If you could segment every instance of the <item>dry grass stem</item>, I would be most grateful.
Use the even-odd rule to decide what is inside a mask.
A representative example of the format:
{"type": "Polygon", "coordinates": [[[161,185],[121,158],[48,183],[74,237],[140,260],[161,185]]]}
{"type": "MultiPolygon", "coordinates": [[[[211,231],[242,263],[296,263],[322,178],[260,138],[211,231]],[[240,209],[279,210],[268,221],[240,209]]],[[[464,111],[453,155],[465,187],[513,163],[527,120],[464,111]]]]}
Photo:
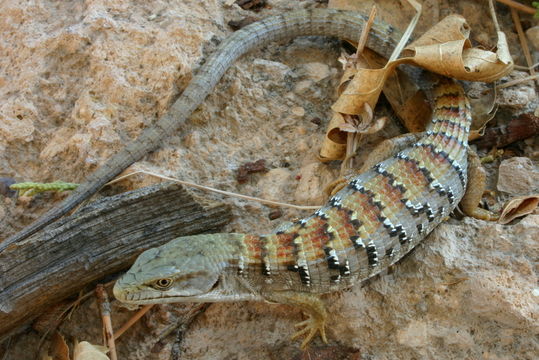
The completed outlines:
{"type": "Polygon", "coordinates": [[[144,306],[133,316],[119,329],[114,333],[114,337],[115,341],[117,339],[127,330],[135,323],[147,312],[155,305],[151,304],[150,305],[146,305],[144,306]]]}
{"type": "Polygon", "coordinates": [[[408,0],[408,2],[416,11],[416,13],[410,22],[410,23],[399,42],[395,48],[392,54],[388,60],[390,62],[396,60],[400,55],[400,54],[407,44],[413,31],[415,28],[420,17],[422,10],[422,5],[414,0],[408,0]]]}
{"type": "MultiPolygon", "coordinates": [[[[348,170],[352,168],[352,158],[356,151],[358,147],[361,140],[361,134],[355,133],[357,132],[347,133],[346,157],[341,164],[341,174],[345,174],[348,170]]],[[[373,5],[370,12],[368,20],[360,35],[356,52],[356,57],[356,62],[363,51],[365,47],[370,30],[375,19],[377,10],[375,5],[373,5]]],[[[351,115],[344,115],[346,122],[353,124],[353,120],[351,120],[351,115]]]]}
{"type": "Polygon", "coordinates": [[[522,27],[518,13],[514,8],[511,8],[511,13],[512,17],[519,39],[522,49],[524,55],[528,66],[530,68],[529,71],[531,75],[535,75],[535,71],[533,68],[533,61],[530,52],[527,40],[522,27]]]}
{"type": "Polygon", "coordinates": [[[538,65],[539,67],[539,63],[536,63],[531,66],[532,67],[528,66],[514,65],[514,68],[518,70],[530,71],[530,69],[535,69],[538,65]]]}
{"type": "Polygon", "coordinates": [[[185,181],[159,174],[148,171],[143,170],[139,170],[127,174],[117,178],[106,184],[110,184],[121,180],[139,173],[141,173],[159,178],[166,180],[175,182],[183,185],[196,188],[202,190],[209,191],[221,194],[258,202],[264,204],[292,208],[300,210],[314,210],[318,209],[323,205],[311,206],[302,206],[291,204],[268,200],[244,195],[226,191],[221,190],[185,181]]]}
{"type": "Polygon", "coordinates": [[[95,292],[96,296],[98,305],[102,319],[103,327],[103,331],[104,343],[109,349],[110,360],[117,360],[116,348],[113,334],[111,316],[110,305],[107,294],[105,288],[102,284],[97,284],[95,292]]]}
{"type": "Polygon", "coordinates": [[[496,88],[497,90],[509,87],[525,82],[532,80],[536,80],[539,79],[539,75],[537,74],[533,75],[531,75],[524,78],[518,79],[513,80],[506,83],[501,84],[496,86],[496,88]]]}
{"type": "Polygon", "coordinates": [[[360,35],[356,52],[356,56],[359,56],[363,51],[366,44],[369,32],[375,19],[377,10],[375,5],[373,5],[370,12],[368,20],[365,25],[360,35]]]}
{"type": "Polygon", "coordinates": [[[537,10],[533,8],[512,0],[497,0],[497,1],[517,10],[530,14],[534,15],[537,11],[537,10]]]}
{"type": "Polygon", "coordinates": [[[493,0],[489,0],[489,8],[491,15],[492,19],[496,32],[500,32],[501,31],[500,28],[497,18],[493,0]]]}

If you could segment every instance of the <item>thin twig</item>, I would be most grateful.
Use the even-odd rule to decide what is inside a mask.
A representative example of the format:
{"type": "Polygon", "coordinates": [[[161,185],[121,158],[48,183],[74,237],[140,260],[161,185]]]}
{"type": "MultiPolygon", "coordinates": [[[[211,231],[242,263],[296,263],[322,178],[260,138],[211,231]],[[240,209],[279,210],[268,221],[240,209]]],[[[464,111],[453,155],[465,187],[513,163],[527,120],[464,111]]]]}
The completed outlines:
{"type": "Polygon", "coordinates": [[[532,66],[533,62],[528,45],[520,20],[518,12],[513,8],[511,8],[511,13],[514,24],[521,44],[522,50],[526,60],[527,64],[530,68],[530,74],[533,75],[536,73],[532,66]]]}
{"type": "Polygon", "coordinates": [[[414,0],[408,0],[408,2],[416,11],[416,13],[410,22],[410,23],[390,57],[388,61],[389,62],[393,61],[397,59],[409,40],[412,33],[416,26],[422,11],[422,5],[414,0]]]}
{"type": "MultiPolygon", "coordinates": [[[[341,164],[341,174],[345,174],[348,170],[352,168],[352,158],[361,140],[361,135],[354,132],[348,132],[347,135],[346,155],[344,159],[341,164]]],[[[375,19],[377,10],[375,5],[373,5],[370,12],[369,17],[365,25],[362,30],[359,38],[354,61],[357,69],[357,63],[361,54],[364,50],[372,25],[375,19]]],[[[347,114],[344,114],[344,118],[347,123],[354,124],[354,122],[351,116],[347,114]]],[[[371,119],[363,119],[366,121],[371,119]]]]}
{"type": "Polygon", "coordinates": [[[496,85],[496,89],[498,90],[504,88],[505,88],[519,84],[527,81],[539,79],[539,74],[534,74],[536,75],[531,75],[524,78],[518,79],[513,80],[506,83],[500,84],[501,85],[496,85]]]}
{"type": "Polygon", "coordinates": [[[488,2],[489,4],[489,8],[491,15],[492,20],[495,28],[495,30],[497,33],[501,31],[500,28],[497,18],[495,9],[494,5],[493,0],[489,0],[488,2]]]}
{"type": "Polygon", "coordinates": [[[356,56],[359,56],[363,51],[365,47],[368,37],[370,30],[375,19],[377,10],[375,5],[373,5],[370,12],[369,17],[361,33],[360,37],[358,41],[358,44],[356,52],[356,56]]]}
{"type": "Polygon", "coordinates": [[[10,336],[7,340],[6,344],[5,349],[4,355],[2,356],[2,360],[7,360],[9,352],[12,339],[12,336],[10,336]]]}
{"type": "MultiPolygon", "coordinates": [[[[60,317],[64,317],[65,315],[68,319],[70,315],[70,314],[67,313],[74,311],[74,308],[78,305],[84,300],[88,298],[94,294],[96,292],[92,291],[90,291],[85,294],[80,296],[70,304],[69,305],[59,316],[60,317]]],[[[105,286],[103,287],[108,287],[114,284],[116,280],[113,280],[101,285],[105,286]]]]}
{"type": "Polygon", "coordinates": [[[527,6],[512,0],[497,0],[497,1],[517,10],[530,14],[534,15],[537,11],[538,10],[528,6],[527,6]]]}
{"type": "Polygon", "coordinates": [[[109,184],[116,182],[139,173],[141,173],[160,178],[166,180],[175,182],[184,185],[207,191],[209,191],[225,195],[259,202],[263,204],[267,204],[272,205],[292,208],[302,210],[314,210],[319,209],[322,205],[312,206],[302,206],[279,202],[244,195],[226,191],[221,190],[210,187],[200,185],[159,174],[144,170],[138,170],[119,177],[108,183],[109,184]]]}
{"type": "Polygon", "coordinates": [[[536,63],[531,66],[528,66],[514,65],[514,68],[518,70],[530,71],[530,69],[534,69],[539,66],[539,63],[536,63]]]}
{"type": "Polygon", "coordinates": [[[112,326],[110,305],[107,294],[105,288],[102,284],[97,284],[95,292],[97,301],[102,319],[103,325],[103,331],[104,343],[109,349],[110,360],[117,360],[116,348],[113,333],[112,326]]]}
{"type": "MultiPolygon", "coordinates": [[[[77,306],[84,300],[95,294],[95,291],[90,291],[83,295],[79,295],[79,297],[68,305],[66,307],[58,316],[57,319],[61,321],[57,325],[59,326],[65,319],[69,319],[71,315],[75,310],[76,306],[77,306]]],[[[41,337],[37,347],[36,354],[36,359],[40,351],[47,338],[50,331],[56,329],[57,327],[53,329],[47,329],[41,337]]],[[[108,287],[114,284],[115,280],[113,280],[102,285],[105,287],[108,287]]]]}
{"type": "Polygon", "coordinates": [[[147,312],[155,305],[151,304],[150,305],[146,305],[144,306],[133,316],[119,329],[114,333],[114,339],[116,340],[127,330],[136,322],[147,312]]]}

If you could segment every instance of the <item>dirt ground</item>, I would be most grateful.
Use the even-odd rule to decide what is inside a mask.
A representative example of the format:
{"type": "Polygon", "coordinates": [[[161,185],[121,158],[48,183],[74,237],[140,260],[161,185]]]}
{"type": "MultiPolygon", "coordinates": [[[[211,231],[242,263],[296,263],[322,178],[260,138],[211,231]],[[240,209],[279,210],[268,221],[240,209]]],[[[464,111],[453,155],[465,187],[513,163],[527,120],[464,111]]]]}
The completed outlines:
{"type": "MultiPolygon", "coordinates": [[[[290,338],[295,324],[304,318],[297,308],[256,302],[213,304],[188,322],[190,305],[157,305],[116,342],[120,359],[535,359],[539,353],[539,262],[539,212],[522,219],[503,226],[469,218],[451,217],[395,267],[346,291],[325,296],[330,314],[327,346],[317,339],[305,353],[290,338]]],[[[227,0],[140,1],[92,0],[70,2],[5,0],[0,6],[1,53],[0,64],[0,177],[25,181],[55,181],[82,182],[89,173],[165,112],[217,44],[233,32],[228,22],[250,18],[259,19],[297,9],[327,6],[326,2],[270,0],[258,10],[245,10],[227,0]]],[[[339,163],[322,163],[317,159],[342,69],[338,59],[343,49],[340,40],[309,36],[283,44],[274,44],[243,57],[226,74],[209,97],[180,130],[165,140],[161,148],[132,166],[233,192],[285,202],[314,205],[324,203],[323,188],[339,175],[339,163]],[[245,183],[238,183],[236,175],[239,166],[264,158],[268,171],[250,175],[245,183]]],[[[535,136],[505,147],[503,154],[486,165],[489,189],[496,191],[490,206],[513,196],[539,193],[539,138],[535,136]]],[[[488,49],[496,45],[496,33],[489,16],[486,0],[424,0],[422,17],[414,34],[419,34],[451,12],[464,15],[472,28],[472,41],[488,49]]],[[[286,209],[274,220],[274,208],[241,199],[199,192],[199,196],[231,204],[235,218],[223,231],[265,233],[282,223],[309,213],[286,209]]],[[[43,193],[30,201],[0,196],[0,240],[9,237],[59,201],[65,195],[43,193]]],[[[526,81],[498,91],[498,113],[488,126],[501,126],[522,113],[539,115],[536,82],[526,81]]],[[[101,322],[94,298],[89,298],[78,306],[58,329],[70,345],[74,339],[101,344],[101,322]]],[[[0,345],[0,359],[32,360],[49,347],[41,326],[30,326],[0,345]]],[[[379,18],[403,30],[414,13],[404,0],[361,1],[365,12],[376,2],[379,18]]],[[[378,142],[406,131],[383,100],[376,113],[390,116],[391,121],[381,132],[366,137],[357,158],[359,165],[378,142]]],[[[497,3],[497,16],[517,66],[526,64],[508,6],[497,3]]],[[[533,61],[539,61],[537,19],[521,14],[524,30],[528,29],[533,61]]],[[[123,190],[155,184],[159,179],[140,175],[121,181],[123,190]]],[[[113,301],[112,317],[116,329],[135,313],[113,301]]],[[[505,81],[523,78],[529,74],[517,69],[505,81]]],[[[347,7],[353,1],[330,1],[331,6],[347,7]]],[[[484,157],[491,148],[479,149],[484,157]]]]}

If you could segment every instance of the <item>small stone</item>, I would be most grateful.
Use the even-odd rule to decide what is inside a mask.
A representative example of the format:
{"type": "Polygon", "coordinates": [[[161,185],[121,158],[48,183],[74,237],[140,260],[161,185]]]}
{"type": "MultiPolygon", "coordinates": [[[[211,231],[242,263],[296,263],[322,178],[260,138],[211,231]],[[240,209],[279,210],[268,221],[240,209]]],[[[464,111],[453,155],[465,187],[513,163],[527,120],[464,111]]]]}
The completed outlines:
{"type": "Polygon", "coordinates": [[[530,42],[536,50],[539,50],[539,26],[536,26],[529,28],[526,32],[527,37],[530,42]]]}
{"type": "Polygon", "coordinates": [[[262,75],[266,78],[270,79],[275,82],[282,83],[284,82],[286,74],[291,70],[288,66],[282,63],[263,59],[258,58],[253,61],[254,69],[253,68],[254,74],[258,73],[262,75]]]}
{"type": "Polygon", "coordinates": [[[312,119],[311,118],[311,122],[316,125],[319,126],[321,125],[322,121],[320,118],[316,117],[312,119]]]}
{"type": "Polygon", "coordinates": [[[515,195],[523,195],[530,194],[539,190],[539,171],[534,166],[531,160],[525,157],[515,157],[502,161],[499,168],[498,182],[497,187],[499,191],[503,191],[515,195]]]}
{"type": "Polygon", "coordinates": [[[312,80],[302,80],[295,84],[294,88],[294,92],[299,93],[297,94],[302,94],[309,90],[309,89],[313,88],[314,84],[312,80]]]}
{"type": "MultiPolygon", "coordinates": [[[[534,83],[532,80],[526,81],[513,86],[501,89],[497,97],[497,103],[502,106],[507,106],[515,108],[521,108],[527,106],[531,102],[535,101],[537,96],[535,89],[534,83]]],[[[520,71],[513,71],[508,77],[501,79],[507,82],[509,81],[522,79],[528,76],[527,73],[520,71]]]]}
{"type": "Polygon", "coordinates": [[[328,167],[329,166],[319,163],[310,163],[301,168],[298,174],[299,177],[298,181],[298,185],[295,192],[296,203],[304,205],[322,205],[326,199],[324,192],[325,187],[332,182],[335,176],[328,167]]]}
{"type": "Polygon", "coordinates": [[[298,117],[303,117],[305,113],[305,109],[303,107],[297,106],[298,107],[293,107],[291,110],[292,114],[298,117]]]}
{"type": "Polygon", "coordinates": [[[238,95],[242,93],[243,88],[241,80],[239,78],[235,78],[237,79],[234,79],[230,87],[229,88],[231,95],[238,95]]]}
{"type": "Polygon", "coordinates": [[[308,63],[303,66],[307,73],[307,75],[315,81],[319,81],[328,77],[331,73],[329,66],[325,64],[317,62],[311,62],[313,63],[308,63]]]}
{"type": "Polygon", "coordinates": [[[265,199],[269,200],[285,202],[288,197],[285,195],[290,188],[290,184],[292,175],[289,169],[283,168],[274,168],[269,171],[260,178],[257,185],[261,192],[260,196],[265,199]]]}
{"type": "Polygon", "coordinates": [[[401,344],[411,347],[422,347],[426,345],[428,341],[427,324],[423,322],[414,320],[409,323],[407,327],[397,332],[397,341],[401,344]]]}
{"type": "Polygon", "coordinates": [[[243,18],[239,20],[230,20],[228,23],[232,30],[236,31],[250,24],[254,23],[257,19],[253,17],[248,16],[243,18]]]}
{"type": "Polygon", "coordinates": [[[236,178],[238,183],[242,184],[247,182],[249,178],[249,174],[261,172],[266,172],[267,170],[266,163],[265,159],[260,159],[254,162],[248,162],[243,164],[238,168],[236,178]]]}
{"type": "Polygon", "coordinates": [[[279,218],[282,217],[283,213],[281,209],[274,209],[276,210],[272,210],[268,215],[268,217],[270,220],[274,220],[279,218]]]}
{"type": "Polygon", "coordinates": [[[6,101],[0,105],[0,137],[4,137],[8,142],[17,141],[29,142],[33,140],[33,135],[35,130],[34,123],[38,117],[36,108],[31,102],[23,98],[15,99],[14,98],[6,101]]]}

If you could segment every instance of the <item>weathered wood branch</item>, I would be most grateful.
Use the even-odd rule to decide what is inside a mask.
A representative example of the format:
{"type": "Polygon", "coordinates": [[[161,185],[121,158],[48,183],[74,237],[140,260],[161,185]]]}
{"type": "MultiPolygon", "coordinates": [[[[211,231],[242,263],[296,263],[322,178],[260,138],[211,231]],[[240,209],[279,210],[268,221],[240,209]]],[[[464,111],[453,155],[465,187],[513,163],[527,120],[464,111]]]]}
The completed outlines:
{"type": "Polygon", "coordinates": [[[12,244],[0,253],[0,339],[4,338],[15,329],[36,317],[49,306],[74,294],[93,282],[130,266],[138,254],[149,248],[160,245],[180,236],[217,230],[229,221],[231,216],[227,206],[220,204],[203,206],[195,201],[180,185],[165,183],[102,199],[88,205],[73,215],[52,224],[21,243],[12,244]]]}

